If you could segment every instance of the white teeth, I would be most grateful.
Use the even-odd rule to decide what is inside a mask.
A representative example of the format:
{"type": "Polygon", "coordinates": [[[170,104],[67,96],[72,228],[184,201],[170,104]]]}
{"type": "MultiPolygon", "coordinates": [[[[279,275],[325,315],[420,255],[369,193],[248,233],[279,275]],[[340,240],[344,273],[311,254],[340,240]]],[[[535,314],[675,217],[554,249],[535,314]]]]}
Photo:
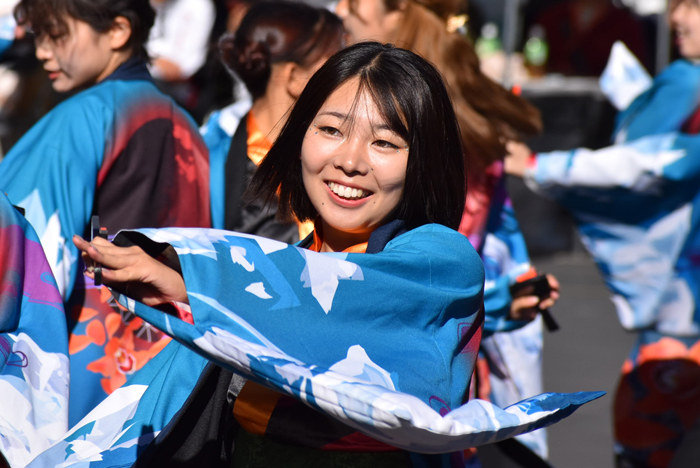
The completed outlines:
{"type": "MultiPolygon", "coordinates": [[[[352,199],[356,199],[363,198],[365,194],[364,190],[345,186],[332,182],[328,182],[327,184],[332,191],[337,195],[344,198],[352,199]]],[[[371,192],[367,192],[368,195],[371,192]]]]}

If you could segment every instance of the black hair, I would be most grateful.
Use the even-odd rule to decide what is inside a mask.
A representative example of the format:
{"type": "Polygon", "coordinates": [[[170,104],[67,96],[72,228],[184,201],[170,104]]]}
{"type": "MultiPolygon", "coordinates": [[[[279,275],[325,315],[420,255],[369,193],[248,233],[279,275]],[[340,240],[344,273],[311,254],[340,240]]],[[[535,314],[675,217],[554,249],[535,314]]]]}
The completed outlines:
{"type": "Polygon", "coordinates": [[[132,56],[148,60],[148,55],[145,46],[155,19],[155,13],[148,0],[21,0],[19,4],[15,7],[14,14],[19,25],[27,25],[38,38],[47,35],[54,39],[58,39],[68,33],[68,26],[65,19],[69,17],[85,22],[99,33],[103,33],[111,29],[115,18],[121,16],[127,19],[131,26],[131,36],[123,48],[132,50],[132,56]]]}
{"type": "Polygon", "coordinates": [[[253,176],[245,198],[251,200],[260,197],[268,203],[274,203],[279,193],[278,217],[286,222],[295,216],[302,221],[314,219],[317,215],[303,185],[300,156],[303,139],[316,114],[331,94],[347,81],[354,78],[360,79],[357,97],[365,93],[373,100],[389,127],[407,142],[409,151],[404,191],[393,216],[415,226],[434,222],[457,230],[463,213],[466,191],[464,157],[459,128],[449,96],[441,76],[431,64],[412,52],[373,42],[357,43],[335,54],[314,74],[294,106],[279,136],[253,176]]]}
{"type": "Polygon", "coordinates": [[[258,98],[265,94],[271,71],[271,66],[276,63],[293,62],[303,66],[309,66],[323,57],[336,52],[344,47],[344,31],[341,20],[337,16],[325,9],[317,8],[301,3],[281,1],[269,1],[253,5],[242,20],[236,33],[223,36],[219,44],[223,63],[240,77],[253,97],[258,98]]]}

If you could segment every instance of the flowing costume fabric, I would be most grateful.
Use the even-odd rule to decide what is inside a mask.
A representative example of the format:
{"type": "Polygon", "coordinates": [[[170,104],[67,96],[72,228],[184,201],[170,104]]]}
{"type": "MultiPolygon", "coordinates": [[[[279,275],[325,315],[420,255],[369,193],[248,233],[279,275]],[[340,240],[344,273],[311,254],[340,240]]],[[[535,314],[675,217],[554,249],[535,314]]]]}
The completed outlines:
{"type": "MultiPolygon", "coordinates": [[[[16,402],[2,410],[8,413],[0,422],[2,441],[15,436],[14,452],[2,449],[14,468],[38,453],[28,467],[69,466],[105,467],[131,465],[155,438],[168,431],[168,425],[187,399],[209,359],[301,401],[373,437],[406,450],[431,453],[452,452],[516,435],[556,422],[602,393],[544,394],[503,410],[477,399],[462,405],[478,348],[483,274],[477,255],[464,237],[441,226],[427,225],[397,237],[379,254],[320,254],[266,239],[222,231],[189,229],[143,230],[153,241],[170,243],[179,254],[192,308],[194,326],[121,295],[118,301],[137,314],[177,338],[59,440],[18,437],[17,421],[26,421],[16,402]],[[371,293],[384,300],[367,305],[371,293]]],[[[68,427],[66,411],[42,415],[62,429],[68,427]]],[[[11,324],[31,313],[26,304],[0,316],[12,318],[11,324]]],[[[60,317],[60,299],[53,285],[57,330],[66,323],[60,317]]],[[[68,363],[66,341],[55,353],[68,363]]],[[[0,380],[3,384],[14,369],[4,365],[0,380]]],[[[1,196],[0,213],[15,210],[1,196]]],[[[34,400],[31,387],[24,406],[30,408],[34,400]]],[[[40,330],[27,330],[29,336],[42,335],[40,330]]],[[[39,425],[30,419],[25,423],[29,428],[39,425]]],[[[66,399],[66,387],[60,393],[66,399]]]]}
{"type": "Polygon", "coordinates": [[[526,171],[526,182],[534,189],[562,203],[575,215],[584,244],[592,255],[613,297],[620,322],[626,329],[639,331],[639,339],[623,367],[614,409],[616,449],[621,458],[653,467],[667,467],[684,434],[700,417],[700,281],[699,191],[700,175],[700,128],[692,128],[700,100],[700,66],[679,59],[656,77],[651,88],[637,98],[618,118],[614,145],[597,151],[582,149],[538,154],[535,165],[526,171]]]}
{"type": "Polygon", "coordinates": [[[170,338],[119,306],[106,286],[97,287],[82,274],[84,267],[71,238],[76,234],[89,238],[90,220],[93,213],[100,216],[101,225],[113,233],[125,228],[175,226],[210,227],[207,149],[190,118],[154,86],[143,61],[132,59],[123,64],[107,79],[63,102],[36,124],[9,152],[0,165],[0,191],[7,193],[12,203],[26,209],[26,217],[38,234],[64,300],[67,313],[71,367],[71,388],[79,390],[70,394],[70,426],[74,425],[108,395],[113,392],[169,342],[170,338]]]}
{"type": "MultiPolygon", "coordinates": [[[[542,392],[542,351],[543,347],[542,320],[539,316],[531,323],[508,319],[512,301],[510,286],[516,282],[517,277],[527,272],[531,267],[527,248],[505,187],[503,163],[498,160],[480,174],[470,174],[469,190],[459,231],[466,236],[479,253],[484,264],[485,274],[484,304],[486,313],[480,360],[484,363],[477,367],[481,380],[479,387],[475,389],[478,398],[487,398],[501,408],[542,392]]],[[[541,430],[518,437],[519,441],[542,457],[547,458],[548,453],[546,431],[541,430]]]]}

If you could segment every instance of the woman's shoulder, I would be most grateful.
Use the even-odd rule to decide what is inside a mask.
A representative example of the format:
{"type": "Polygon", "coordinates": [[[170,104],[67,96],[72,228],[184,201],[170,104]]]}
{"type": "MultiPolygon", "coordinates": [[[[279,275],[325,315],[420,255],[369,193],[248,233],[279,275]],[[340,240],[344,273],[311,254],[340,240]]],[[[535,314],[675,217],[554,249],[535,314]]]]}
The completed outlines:
{"type": "Polygon", "coordinates": [[[700,65],[684,59],[680,59],[673,62],[656,77],[655,81],[655,85],[672,85],[678,87],[684,87],[692,89],[697,89],[700,85],[700,65]]]}
{"type": "Polygon", "coordinates": [[[74,116],[89,114],[93,118],[112,118],[111,114],[121,109],[137,106],[142,107],[154,102],[161,102],[169,106],[175,106],[170,98],[163,94],[150,82],[138,80],[128,81],[115,81],[102,82],[80,92],[62,102],[51,112],[57,114],[65,114],[74,116]]]}
{"type": "Polygon", "coordinates": [[[401,234],[386,245],[385,252],[393,249],[410,250],[435,255],[449,262],[460,263],[474,261],[481,263],[480,257],[468,239],[457,231],[440,224],[426,224],[401,234]]]}

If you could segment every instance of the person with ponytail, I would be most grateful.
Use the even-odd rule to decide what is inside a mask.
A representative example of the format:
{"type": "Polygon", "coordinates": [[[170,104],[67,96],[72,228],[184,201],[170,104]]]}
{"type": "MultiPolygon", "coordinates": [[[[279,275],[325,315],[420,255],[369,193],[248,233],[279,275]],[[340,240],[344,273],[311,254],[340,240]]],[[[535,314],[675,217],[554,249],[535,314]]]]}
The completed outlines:
{"type": "Polygon", "coordinates": [[[281,223],[275,219],[276,205],[265,206],[256,199],[245,205],[242,200],[242,195],[252,174],[265,156],[285,122],[288,112],[312,75],[328,58],[344,46],[344,30],[340,19],[327,10],[314,8],[301,3],[274,1],[255,5],[249,10],[235,33],[223,36],[220,42],[221,58],[226,67],[242,81],[253,100],[244,99],[214,113],[202,129],[202,134],[211,154],[211,200],[213,227],[234,231],[258,235],[290,243],[298,241],[310,233],[313,228],[311,223],[281,223]]]}
{"type": "MultiPolygon", "coordinates": [[[[467,163],[468,192],[459,231],[468,237],[481,256],[485,266],[487,278],[485,294],[486,320],[482,351],[488,355],[487,361],[493,372],[479,380],[482,384],[477,390],[478,397],[492,397],[498,405],[506,405],[541,391],[541,367],[542,327],[538,312],[551,306],[557,300],[559,284],[552,275],[547,276],[553,293],[542,301],[526,288],[513,297],[509,287],[523,276],[534,276],[525,244],[504,186],[503,165],[506,141],[517,140],[539,133],[542,127],[538,110],[526,101],[490,79],[480,71],[479,60],[471,44],[461,35],[451,30],[448,21],[466,8],[464,0],[340,0],[335,11],[342,19],[352,42],[371,40],[390,43],[417,53],[435,65],[446,81],[459,123],[463,149],[467,163]]],[[[528,445],[544,457],[547,453],[545,436],[541,432],[531,437],[528,445]]]]}

